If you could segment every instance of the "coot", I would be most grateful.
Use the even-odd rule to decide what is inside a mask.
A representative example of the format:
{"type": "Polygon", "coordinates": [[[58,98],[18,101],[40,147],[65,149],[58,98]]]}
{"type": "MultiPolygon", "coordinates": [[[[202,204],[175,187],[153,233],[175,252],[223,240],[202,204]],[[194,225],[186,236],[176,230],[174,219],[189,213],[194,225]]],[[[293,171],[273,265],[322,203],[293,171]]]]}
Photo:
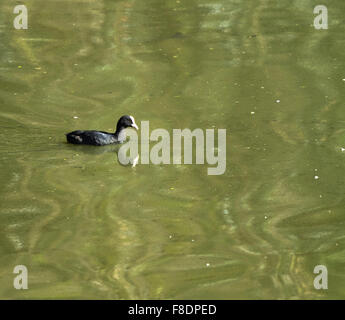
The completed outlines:
{"type": "Polygon", "coordinates": [[[77,130],[66,134],[67,140],[69,143],[76,144],[92,145],[99,146],[112,144],[117,143],[121,143],[125,141],[126,135],[124,129],[130,127],[132,127],[138,130],[138,126],[137,126],[133,117],[132,116],[124,115],[118,120],[115,133],[109,133],[101,131],[89,130],[77,130]]]}

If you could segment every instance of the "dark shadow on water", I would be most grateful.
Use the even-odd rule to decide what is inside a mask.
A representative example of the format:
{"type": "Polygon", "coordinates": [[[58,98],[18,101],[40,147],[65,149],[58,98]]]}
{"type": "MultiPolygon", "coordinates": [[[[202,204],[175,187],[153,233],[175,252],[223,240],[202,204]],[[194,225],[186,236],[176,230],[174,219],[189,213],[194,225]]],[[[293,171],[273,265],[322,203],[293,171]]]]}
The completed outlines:
{"type": "Polygon", "coordinates": [[[107,153],[113,153],[115,157],[118,164],[122,166],[132,166],[133,162],[133,161],[132,157],[129,164],[122,164],[119,160],[118,156],[118,152],[120,148],[123,144],[115,144],[103,146],[82,145],[75,145],[67,143],[66,144],[66,145],[69,150],[73,150],[73,152],[80,153],[82,153],[90,155],[96,155],[94,156],[101,155],[107,153]]]}
{"type": "Polygon", "coordinates": [[[103,146],[83,145],[75,145],[67,143],[66,144],[66,145],[69,150],[73,150],[75,152],[80,152],[85,154],[89,154],[98,155],[108,153],[110,152],[117,153],[119,149],[122,144],[115,144],[103,146]]]}

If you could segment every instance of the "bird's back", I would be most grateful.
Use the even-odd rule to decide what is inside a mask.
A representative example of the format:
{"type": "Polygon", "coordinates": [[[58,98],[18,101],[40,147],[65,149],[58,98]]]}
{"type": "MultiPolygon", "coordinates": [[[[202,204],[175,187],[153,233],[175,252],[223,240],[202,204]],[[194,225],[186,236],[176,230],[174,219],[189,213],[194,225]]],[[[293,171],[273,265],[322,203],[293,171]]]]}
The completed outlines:
{"type": "Polygon", "coordinates": [[[75,144],[97,145],[99,146],[104,145],[115,143],[117,142],[115,136],[112,134],[106,132],[91,130],[77,130],[66,134],[67,141],[70,143],[75,144]]]}

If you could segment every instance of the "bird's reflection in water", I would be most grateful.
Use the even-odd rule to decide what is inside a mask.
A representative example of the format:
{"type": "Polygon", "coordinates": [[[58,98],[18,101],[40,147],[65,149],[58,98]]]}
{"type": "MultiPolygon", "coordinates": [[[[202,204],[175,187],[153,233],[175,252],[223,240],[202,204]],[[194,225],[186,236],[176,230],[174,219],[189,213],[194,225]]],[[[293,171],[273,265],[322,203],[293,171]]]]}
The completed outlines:
{"type": "Polygon", "coordinates": [[[76,150],[75,146],[70,146],[72,145],[68,144],[67,143],[68,147],[73,147],[73,151],[79,151],[77,152],[92,155],[101,155],[107,153],[111,153],[115,154],[116,162],[121,165],[124,166],[130,166],[134,167],[138,164],[139,160],[139,156],[138,154],[134,155],[135,156],[130,155],[128,164],[124,164],[119,161],[118,153],[120,148],[123,144],[115,144],[103,146],[97,146],[97,147],[86,145],[79,145],[77,150],[76,150]]]}
{"type": "Polygon", "coordinates": [[[68,144],[66,145],[72,149],[70,150],[76,151],[79,153],[81,153],[93,155],[99,155],[111,152],[117,153],[121,145],[122,144],[114,144],[103,146],[95,146],[83,145],[79,145],[78,144],[77,149],[75,145],[73,145],[68,144]]]}

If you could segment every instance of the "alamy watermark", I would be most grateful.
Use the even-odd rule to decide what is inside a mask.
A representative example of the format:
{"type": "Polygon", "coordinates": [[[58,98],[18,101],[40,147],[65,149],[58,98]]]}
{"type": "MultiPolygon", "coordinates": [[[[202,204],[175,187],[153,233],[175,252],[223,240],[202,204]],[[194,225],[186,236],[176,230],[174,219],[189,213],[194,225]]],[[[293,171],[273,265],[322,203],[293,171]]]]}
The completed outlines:
{"type": "MultiPolygon", "coordinates": [[[[328,10],[326,6],[324,5],[318,5],[313,8],[313,13],[317,15],[314,19],[314,28],[318,30],[324,29],[328,29],[328,10]]],[[[18,15],[14,18],[13,24],[15,29],[28,29],[28,11],[26,6],[24,5],[16,5],[14,8],[13,13],[18,15]]]]}
{"type": "Polygon", "coordinates": [[[226,170],[226,129],[217,129],[217,146],[215,146],[215,129],[209,129],[203,130],[199,128],[193,130],[187,129],[172,129],[172,138],[168,130],[160,128],[153,130],[150,135],[149,125],[149,121],[141,121],[141,127],[140,144],[136,131],[130,130],[127,134],[131,139],[120,147],[118,154],[119,162],[124,165],[130,164],[132,159],[136,162],[140,161],[140,164],[194,164],[208,164],[214,166],[207,169],[208,175],[222,175],[226,170]],[[150,142],[157,142],[150,148],[150,142]],[[182,155],[182,140],[183,142],[183,158],[182,155]],[[141,150],[139,158],[139,144],[141,150]],[[193,163],[193,154],[196,160],[193,163]]]}
{"type": "Polygon", "coordinates": [[[316,265],[314,269],[314,274],[319,274],[315,277],[314,282],[314,288],[318,290],[323,289],[328,289],[328,271],[326,266],[322,265],[316,265]]]}
{"type": "Polygon", "coordinates": [[[28,271],[26,266],[22,265],[16,265],[13,271],[14,274],[18,274],[14,279],[13,285],[15,289],[19,290],[24,289],[28,289],[28,271]]]}
{"type": "Polygon", "coordinates": [[[314,8],[313,13],[318,15],[314,18],[314,28],[318,30],[323,29],[328,29],[328,10],[326,6],[322,5],[318,5],[314,8]]]}
{"type": "Polygon", "coordinates": [[[24,5],[17,5],[16,7],[15,5],[13,12],[14,14],[18,14],[15,18],[13,22],[14,28],[17,29],[28,29],[28,11],[26,6],[24,5]]]}
{"type": "MultiPolygon", "coordinates": [[[[16,267],[15,265],[13,272],[14,274],[18,274],[14,279],[13,284],[14,288],[18,290],[24,290],[28,289],[28,270],[26,266],[24,265],[17,265],[16,267]]],[[[326,266],[324,265],[318,265],[314,267],[313,273],[318,275],[314,278],[314,280],[313,284],[315,289],[319,290],[321,289],[325,290],[328,289],[328,271],[326,266]]]]}

